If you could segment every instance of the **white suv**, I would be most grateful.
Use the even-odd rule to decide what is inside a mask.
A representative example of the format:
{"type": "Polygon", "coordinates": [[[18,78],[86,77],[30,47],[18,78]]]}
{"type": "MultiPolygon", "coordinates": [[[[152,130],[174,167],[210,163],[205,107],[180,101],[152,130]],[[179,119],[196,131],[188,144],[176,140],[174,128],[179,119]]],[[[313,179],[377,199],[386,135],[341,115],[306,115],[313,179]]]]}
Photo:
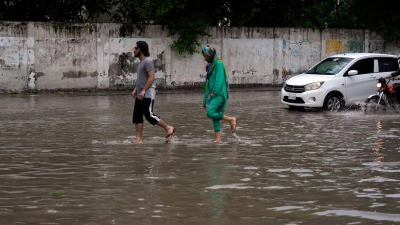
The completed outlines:
{"type": "Polygon", "coordinates": [[[330,111],[339,111],[345,104],[349,105],[354,104],[360,101],[364,102],[369,96],[376,93],[376,89],[377,79],[386,75],[399,69],[398,59],[396,55],[368,53],[348,53],[344,54],[334,55],[323,60],[304,73],[293,77],[289,79],[285,82],[281,91],[281,102],[288,105],[291,110],[300,107],[306,107],[323,108],[330,111]]]}

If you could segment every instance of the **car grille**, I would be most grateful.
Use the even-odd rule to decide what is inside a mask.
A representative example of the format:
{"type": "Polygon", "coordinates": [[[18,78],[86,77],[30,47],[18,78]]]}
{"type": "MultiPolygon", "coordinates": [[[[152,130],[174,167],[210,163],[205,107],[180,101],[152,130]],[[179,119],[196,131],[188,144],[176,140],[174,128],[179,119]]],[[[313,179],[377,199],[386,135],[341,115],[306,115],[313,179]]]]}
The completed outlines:
{"type": "Polygon", "coordinates": [[[283,100],[284,102],[293,103],[298,103],[303,104],[305,103],[303,99],[299,97],[295,97],[297,98],[294,100],[288,99],[288,96],[284,96],[283,100]]]}
{"type": "Polygon", "coordinates": [[[300,86],[286,85],[284,89],[287,92],[297,93],[301,93],[305,91],[305,87],[304,86],[300,86]]]}

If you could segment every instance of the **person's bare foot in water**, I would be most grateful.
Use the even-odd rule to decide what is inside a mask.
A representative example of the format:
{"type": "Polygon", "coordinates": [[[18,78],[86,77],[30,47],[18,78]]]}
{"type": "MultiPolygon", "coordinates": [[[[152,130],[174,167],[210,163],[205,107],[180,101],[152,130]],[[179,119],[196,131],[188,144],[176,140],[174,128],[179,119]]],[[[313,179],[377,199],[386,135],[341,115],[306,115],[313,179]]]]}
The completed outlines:
{"type": "Polygon", "coordinates": [[[236,126],[237,118],[235,117],[234,116],[230,122],[231,130],[232,133],[235,133],[236,131],[236,126]]]}
{"type": "Polygon", "coordinates": [[[217,139],[212,142],[216,143],[221,143],[222,142],[221,139],[217,139]]]}
{"type": "Polygon", "coordinates": [[[142,140],[140,139],[135,139],[131,141],[132,143],[137,144],[142,144],[142,140]]]}
{"type": "Polygon", "coordinates": [[[215,140],[212,142],[217,143],[221,143],[222,142],[221,138],[221,134],[220,131],[216,131],[218,132],[215,132],[215,140]]]}

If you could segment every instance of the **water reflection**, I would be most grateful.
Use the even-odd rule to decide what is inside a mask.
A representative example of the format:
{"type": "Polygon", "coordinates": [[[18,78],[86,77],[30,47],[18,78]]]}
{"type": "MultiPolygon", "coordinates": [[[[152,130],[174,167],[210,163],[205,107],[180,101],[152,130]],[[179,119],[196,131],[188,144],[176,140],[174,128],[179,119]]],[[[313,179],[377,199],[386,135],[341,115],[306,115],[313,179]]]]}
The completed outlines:
{"type": "Polygon", "coordinates": [[[374,148],[373,148],[377,157],[375,160],[375,162],[381,162],[383,158],[383,155],[379,152],[382,150],[382,146],[384,141],[382,135],[381,137],[381,132],[382,126],[380,122],[377,122],[376,127],[376,134],[377,138],[376,139],[374,148]]]}
{"type": "Polygon", "coordinates": [[[178,125],[177,135],[171,144],[165,144],[163,131],[146,124],[144,134],[145,142],[142,146],[129,143],[134,136],[134,127],[131,123],[133,100],[130,95],[108,95],[78,96],[43,95],[23,97],[0,96],[0,224],[133,224],[189,224],[325,224],[328,218],[331,224],[382,224],[398,222],[400,157],[398,117],[394,115],[365,114],[360,110],[352,109],[338,113],[330,113],[322,111],[291,111],[279,102],[279,92],[232,92],[226,114],[238,115],[237,137],[231,136],[229,124],[222,124],[223,144],[214,144],[212,126],[201,105],[202,93],[157,94],[155,109],[166,120],[178,125]]]}

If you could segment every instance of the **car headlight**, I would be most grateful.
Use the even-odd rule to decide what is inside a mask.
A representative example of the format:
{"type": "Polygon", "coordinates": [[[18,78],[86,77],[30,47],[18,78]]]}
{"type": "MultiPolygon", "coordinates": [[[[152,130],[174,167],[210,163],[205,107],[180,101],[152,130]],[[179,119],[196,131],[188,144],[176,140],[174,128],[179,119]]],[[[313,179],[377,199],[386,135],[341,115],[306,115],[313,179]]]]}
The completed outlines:
{"type": "Polygon", "coordinates": [[[309,91],[319,89],[322,85],[324,83],[323,81],[321,82],[315,82],[305,85],[305,91],[309,91]]]}

